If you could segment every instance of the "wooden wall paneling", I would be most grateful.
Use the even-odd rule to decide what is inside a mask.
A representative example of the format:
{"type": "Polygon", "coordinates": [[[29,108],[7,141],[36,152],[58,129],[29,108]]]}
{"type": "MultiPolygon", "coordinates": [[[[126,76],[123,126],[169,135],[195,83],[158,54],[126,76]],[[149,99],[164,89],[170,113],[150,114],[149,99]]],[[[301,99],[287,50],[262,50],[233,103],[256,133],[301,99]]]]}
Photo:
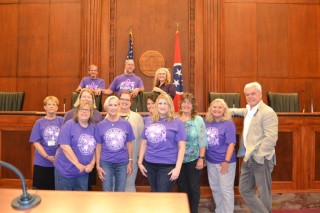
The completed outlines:
{"type": "Polygon", "coordinates": [[[288,70],[290,70],[289,77],[301,78],[314,77],[320,77],[319,60],[319,38],[320,34],[319,29],[319,7],[312,5],[289,4],[288,27],[289,31],[288,48],[289,53],[288,54],[289,58],[288,63],[288,70]]]}
{"type": "Polygon", "coordinates": [[[310,138],[309,142],[310,146],[309,145],[307,150],[304,145],[303,147],[303,151],[305,155],[308,160],[303,162],[304,163],[303,165],[305,169],[306,174],[308,174],[307,179],[305,185],[306,188],[317,189],[315,188],[320,187],[320,126],[309,126],[309,127],[305,129],[306,137],[310,138]]]}
{"type": "Polygon", "coordinates": [[[0,0],[0,4],[10,4],[19,3],[19,0],[0,0]]]}
{"type": "Polygon", "coordinates": [[[287,0],[288,2],[288,4],[320,4],[320,0],[287,0]]]}
{"type": "Polygon", "coordinates": [[[0,77],[1,92],[15,92],[17,91],[16,87],[17,83],[16,84],[17,80],[16,78],[4,78],[6,77],[2,78],[0,77]]]}
{"type": "MultiPolygon", "coordinates": [[[[31,158],[31,147],[29,143],[30,131],[22,131],[18,130],[8,131],[2,130],[1,133],[2,138],[1,139],[1,160],[2,160],[11,164],[18,168],[24,175],[26,179],[32,179],[31,158]]],[[[10,170],[6,169],[1,171],[1,178],[7,178],[18,179],[17,175],[10,170]]]]}
{"type": "Polygon", "coordinates": [[[43,77],[47,76],[48,50],[48,34],[49,12],[49,4],[19,4],[19,19],[18,52],[18,77],[43,77]]]}
{"type": "MultiPolygon", "coordinates": [[[[135,73],[142,78],[145,87],[145,91],[151,91],[153,78],[145,75],[139,70],[139,59],[142,54],[149,50],[159,51],[163,56],[165,60],[165,66],[171,69],[173,68],[173,60],[176,23],[179,22],[180,40],[180,45],[182,61],[184,86],[184,90],[188,92],[189,84],[189,78],[188,74],[189,62],[189,3],[183,0],[173,1],[167,0],[161,1],[151,0],[139,0],[135,1],[135,4],[129,4],[124,0],[114,1],[116,5],[111,7],[116,8],[115,16],[116,24],[114,27],[116,53],[109,53],[115,55],[115,67],[110,69],[115,69],[115,75],[123,74],[124,64],[128,49],[128,40],[130,27],[132,24],[134,53],[136,66],[135,73]]],[[[110,50],[114,51],[115,49],[110,50]]]]}
{"type": "Polygon", "coordinates": [[[287,65],[288,59],[287,45],[288,37],[288,5],[284,4],[257,4],[257,44],[258,52],[257,50],[258,66],[258,77],[287,77],[288,73],[287,65]]]}
{"type": "MultiPolygon", "coordinates": [[[[78,87],[79,83],[79,79],[77,78],[49,78],[48,81],[48,95],[53,95],[57,97],[59,101],[59,110],[57,110],[62,112],[64,110],[63,105],[64,97],[66,100],[66,111],[70,110],[72,108],[71,105],[71,95],[74,90],[78,87]],[[61,89],[61,85],[63,85],[63,90],[61,89]]],[[[42,112],[43,110],[43,106],[41,110],[42,112]]],[[[45,98],[44,96],[42,100],[45,98]]]]}
{"type": "Polygon", "coordinates": [[[17,81],[17,91],[24,91],[25,93],[23,109],[25,111],[43,111],[43,101],[44,97],[46,97],[48,93],[48,79],[46,78],[29,78],[26,77],[22,78],[18,78],[17,81]]]}
{"type": "Polygon", "coordinates": [[[208,92],[223,92],[223,81],[224,75],[221,64],[221,60],[222,44],[221,38],[222,30],[221,24],[222,20],[222,5],[221,1],[204,1],[204,25],[203,36],[204,40],[203,43],[204,47],[203,60],[203,70],[205,79],[204,89],[204,96],[207,97],[202,100],[206,102],[206,109],[208,106],[208,92]]]}
{"type": "Polygon", "coordinates": [[[197,101],[197,110],[200,111],[206,111],[207,105],[206,101],[205,101],[207,98],[205,94],[206,94],[208,90],[207,87],[208,87],[206,82],[207,78],[205,74],[207,70],[204,70],[204,38],[203,34],[204,30],[204,16],[203,18],[204,10],[204,5],[203,1],[195,1],[195,69],[196,77],[194,83],[195,88],[197,88],[194,92],[195,97],[197,101]],[[205,85],[204,87],[204,83],[205,81],[205,85]]]}
{"type": "Polygon", "coordinates": [[[257,58],[256,56],[257,50],[256,13],[256,4],[252,3],[224,3],[224,56],[225,77],[235,77],[239,78],[244,77],[257,77],[257,58]]]}
{"type": "Polygon", "coordinates": [[[80,83],[81,63],[81,50],[80,46],[81,42],[81,36],[80,32],[81,24],[81,3],[59,3],[55,4],[50,4],[50,11],[49,46],[48,76],[53,77],[78,77],[80,83]]]}
{"type": "Polygon", "coordinates": [[[101,17],[101,48],[100,46],[101,52],[101,58],[99,71],[100,77],[104,79],[106,83],[106,86],[108,89],[109,85],[109,73],[110,59],[109,61],[110,55],[110,28],[111,24],[110,23],[110,1],[102,1],[101,10],[102,10],[101,17]]]}
{"type": "MultiPolygon", "coordinates": [[[[290,125],[286,124],[287,117],[279,117],[279,127],[278,140],[275,148],[276,150],[276,165],[272,173],[272,186],[273,190],[280,190],[284,188],[292,190],[298,189],[300,185],[300,180],[299,178],[302,174],[300,170],[300,165],[298,161],[300,159],[299,144],[302,138],[301,135],[301,124],[297,124],[293,123],[290,125]]],[[[289,118],[291,121],[294,120],[289,118]]]]}
{"type": "Polygon", "coordinates": [[[19,3],[22,4],[47,4],[51,1],[49,0],[19,0],[19,3]]]}
{"type": "MultiPolygon", "coordinates": [[[[18,5],[14,4],[10,4],[6,5],[0,5],[0,27],[1,31],[0,36],[0,77],[15,77],[16,75],[17,48],[18,24],[18,5]]],[[[2,91],[6,88],[3,87],[2,91]]]]}
{"type": "Polygon", "coordinates": [[[83,0],[82,3],[82,8],[81,31],[82,55],[81,60],[81,76],[83,77],[88,75],[87,69],[90,64],[96,64],[100,69],[101,57],[100,59],[101,53],[101,48],[100,50],[101,42],[101,16],[102,12],[101,7],[101,0],[83,0]]]}

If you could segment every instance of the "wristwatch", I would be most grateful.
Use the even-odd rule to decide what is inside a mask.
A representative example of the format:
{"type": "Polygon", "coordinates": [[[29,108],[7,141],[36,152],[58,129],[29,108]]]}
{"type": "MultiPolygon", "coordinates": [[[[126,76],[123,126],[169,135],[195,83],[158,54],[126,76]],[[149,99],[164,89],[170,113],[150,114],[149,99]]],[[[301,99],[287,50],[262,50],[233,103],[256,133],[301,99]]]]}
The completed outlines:
{"type": "Polygon", "coordinates": [[[204,159],[204,157],[203,156],[199,156],[199,159],[204,159]]]}

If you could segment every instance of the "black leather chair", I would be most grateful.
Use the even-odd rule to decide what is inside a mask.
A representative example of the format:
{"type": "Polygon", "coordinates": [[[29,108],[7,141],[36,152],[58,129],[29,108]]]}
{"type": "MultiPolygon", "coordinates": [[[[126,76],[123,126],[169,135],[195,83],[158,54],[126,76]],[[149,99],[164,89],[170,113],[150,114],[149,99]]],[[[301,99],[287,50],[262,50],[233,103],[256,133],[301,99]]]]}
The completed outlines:
{"type": "Polygon", "coordinates": [[[0,111],[22,111],[23,107],[25,92],[0,92],[0,111]]]}
{"type": "Polygon", "coordinates": [[[240,93],[223,93],[209,92],[209,96],[208,101],[209,99],[209,105],[215,99],[219,98],[224,99],[224,100],[227,104],[229,108],[239,108],[240,106],[240,93]]]}
{"type": "Polygon", "coordinates": [[[299,112],[299,97],[298,93],[281,93],[271,92],[267,92],[267,96],[268,104],[275,112],[299,112]]]}
{"type": "Polygon", "coordinates": [[[137,112],[148,112],[147,107],[147,100],[149,96],[155,94],[154,92],[141,92],[132,100],[131,109],[132,111],[137,112]]]}
{"type": "MultiPolygon", "coordinates": [[[[98,95],[100,96],[95,96],[96,107],[97,107],[96,109],[101,112],[102,110],[102,105],[101,101],[102,99],[102,95],[98,95]]],[[[76,101],[78,97],[79,93],[75,92],[72,92],[71,99],[71,108],[74,108],[74,104],[76,101]]]]}

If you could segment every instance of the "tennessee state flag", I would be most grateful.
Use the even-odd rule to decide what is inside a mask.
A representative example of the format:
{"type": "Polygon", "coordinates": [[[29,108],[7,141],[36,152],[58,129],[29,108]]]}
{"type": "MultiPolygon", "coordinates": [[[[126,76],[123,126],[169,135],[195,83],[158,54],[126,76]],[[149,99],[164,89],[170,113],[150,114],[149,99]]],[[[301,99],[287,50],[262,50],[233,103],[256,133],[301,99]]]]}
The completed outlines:
{"type": "Polygon", "coordinates": [[[173,101],[174,101],[175,112],[176,111],[177,113],[180,109],[180,100],[182,99],[183,93],[183,82],[182,69],[181,58],[180,49],[179,36],[179,32],[178,30],[176,31],[175,44],[174,56],[173,75],[173,83],[175,86],[176,90],[176,94],[173,101]]]}

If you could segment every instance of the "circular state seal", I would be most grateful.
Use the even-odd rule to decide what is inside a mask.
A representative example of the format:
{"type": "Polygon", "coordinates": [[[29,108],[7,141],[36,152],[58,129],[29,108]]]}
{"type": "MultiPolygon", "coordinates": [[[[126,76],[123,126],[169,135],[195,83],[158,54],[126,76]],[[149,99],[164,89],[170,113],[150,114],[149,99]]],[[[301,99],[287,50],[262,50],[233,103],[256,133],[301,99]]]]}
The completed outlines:
{"type": "Polygon", "coordinates": [[[163,67],[165,66],[165,62],[164,58],[160,52],[152,50],[148,51],[146,51],[146,52],[142,54],[139,60],[139,65],[141,72],[148,76],[154,76],[156,71],[161,67],[163,67]]]}

